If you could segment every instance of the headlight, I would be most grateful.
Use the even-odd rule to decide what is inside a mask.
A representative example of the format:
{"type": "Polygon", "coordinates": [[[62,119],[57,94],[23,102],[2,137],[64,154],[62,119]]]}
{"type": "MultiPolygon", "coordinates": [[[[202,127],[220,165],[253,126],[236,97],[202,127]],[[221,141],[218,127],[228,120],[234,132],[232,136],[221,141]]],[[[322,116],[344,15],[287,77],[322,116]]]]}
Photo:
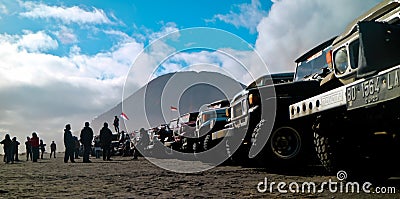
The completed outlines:
{"type": "Polygon", "coordinates": [[[250,106],[251,105],[255,105],[258,101],[258,96],[255,94],[250,94],[248,98],[250,106]]]}
{"type": "Polygon", "coordinates": [[[348,67],[348,60],[347,51],[345,47],[344,47],[340,49],[335,53],[334,58],[335,68],[338,73],[341,74],[345,73],[345,72],[348,67]]]}
{"type": "Polygon", "coordinates": [[[227,108],[225,111],[226,116],[229,118],[230,116],[230,108],[227,108]]]}

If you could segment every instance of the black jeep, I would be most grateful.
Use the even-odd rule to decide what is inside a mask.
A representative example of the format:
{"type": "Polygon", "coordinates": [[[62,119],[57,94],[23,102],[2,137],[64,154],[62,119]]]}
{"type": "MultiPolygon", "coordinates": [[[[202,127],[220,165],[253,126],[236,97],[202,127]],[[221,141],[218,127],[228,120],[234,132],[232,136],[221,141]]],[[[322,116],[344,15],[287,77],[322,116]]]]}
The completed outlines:
{"type": "Polygon", "coordinates": [[[235,96],[231,102],[230,118],[231,122],[231,129],[227,134],[227,150],[235,162],[249,163],[248,158],[252,158],[256,163],[269,168],[286,166],[289,167],[299,166],[308,161],[314,159],[314,154],[312,148],[312,136],[310,136],[312,119],[305,119],[291,122],[287,108],[290,104],[320,93],[319,86],[321,81],[329,72],[329,63],[326,59],[326,55],[329,51],[334,38],[332,38],[309,51],[296,60],[296,73],[287,73],[267,75],[257,79],[241,92],[235,96]]]}

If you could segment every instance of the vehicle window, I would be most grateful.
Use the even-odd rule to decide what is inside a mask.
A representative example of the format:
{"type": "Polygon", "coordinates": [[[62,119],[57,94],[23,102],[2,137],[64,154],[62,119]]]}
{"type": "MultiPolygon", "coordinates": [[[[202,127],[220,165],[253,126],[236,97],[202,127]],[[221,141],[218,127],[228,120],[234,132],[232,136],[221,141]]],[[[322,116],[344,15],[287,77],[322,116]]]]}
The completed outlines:
{"type": "Polygon", "coordinates": [[[310,58],[302,62],[299,62],[297,68],[295,80],[296,81],[306,78],[313,74],[318,73],[322,70],[320,69],[327,68],[328,64],[326,60],[326,54],[330,49],[331,48],[321,51],[310,58]]]}
{"type": "Polygon", "coordinates": [[[188,114],[186,115],[185,115],[181,117],[180,117],[179,121],[180,119],[180,123],[185,123],[189,122],[189,119],[190,115],[188,114]]]}

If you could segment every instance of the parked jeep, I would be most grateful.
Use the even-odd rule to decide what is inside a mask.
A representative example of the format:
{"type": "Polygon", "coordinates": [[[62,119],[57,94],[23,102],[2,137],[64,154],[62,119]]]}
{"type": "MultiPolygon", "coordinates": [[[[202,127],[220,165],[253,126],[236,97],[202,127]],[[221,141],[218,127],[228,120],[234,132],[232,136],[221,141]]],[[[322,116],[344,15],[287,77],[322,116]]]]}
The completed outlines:
{"type": "Polygon", "coordinates": [[[171,148],[176,151],[183,152],[193,152],[193,144],[196,137],[195,135],[196,121],[199,112],[190,112],[192,113],[188,113],[184,114],[177,118],[170,121],[169,126],[173,136],[174,140],[170,142],[165,142],[164,145],[171,148]]]}
{"type": "Polygon", "coordinates": [[[299,119],[310,118],[314,119],[314,144],[320,160],[327,170],[333,172],[344,170],[350,172],[356,176],[364,176],[378,178],[388,178],[396,168],[398,160],[394,155],[399,151],[400,95],[400,86],[399,82],[400,68],[400,2],[395,0],[385,0],[349,24],[342,34],[334,40],[330,59],[333,64],[332,72],[323,80],[320,89],[326,92],[293,104],[289,108],[291,121],[298,121],[299,119]]]}
{"type": "Polygon", "coordinates": [[[226,112],[229,108],[229,100],[221,100],[208,104],[205,110],[201,111],[198,116],[196,122],[196,129],[195,134],[197,139],[194,142],[193,146],[193,150],[196,152],[206,151],[216,145],[218,141],[212,139],[212,133],[220,130],[225,128],[225,126],[228,122],[228,118],[226,112]]]}
{"type": "Polygon", "coordinates": [[[178,121],[178,125],[179,129],[178,133],[174,135],[177,141],[177,139],[181,141],[182,142],[177,144],[180,145],[180,152],[193,152],[193,143],[195,142],[196,138],[195,132],[196,126],[196,120],[199,113],[200,112],[190,112],[192,113],[187,113],[180,116],[178,121]]]}
{"type": "Polygon", "coordinates": [[[320,93],[319,86],[320,82],[329,72],[329,64],[326,59],[326,55],[329,51],[334,38],[332,38],[309,51],[296,60],[296,73],[288,73],[267,75],[260,78],[253,82],[244,90],[235,96],[231,102],[230,118],[231,122],[231,129],[227,134],[227,147],[228,153],[236,152],[232,154],[232,159],[236,162],[248,162],[249,157],[257,163],[266,167],[271,168],[278,166],[294,167],[313,159],[314,155],[312,148],[312,136],[310,136],[312,120],[307,118],[291,122],[287,108],[290,104],[320,93]],[[237,146],[238,142],[240,145],[234,149],[232,146],[237,146]]]}

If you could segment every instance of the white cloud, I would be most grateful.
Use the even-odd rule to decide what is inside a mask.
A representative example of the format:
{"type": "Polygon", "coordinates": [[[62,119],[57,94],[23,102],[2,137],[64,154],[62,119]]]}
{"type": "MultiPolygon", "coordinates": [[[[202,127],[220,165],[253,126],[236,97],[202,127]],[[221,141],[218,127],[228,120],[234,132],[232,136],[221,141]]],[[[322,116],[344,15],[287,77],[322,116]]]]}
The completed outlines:
{"type": "Polygon", "coordinates": [[[77,36],[74,34],[73,30],[64,26],[61,26],[60,30],[54,33],[61,42],[61,43],[66,44],[72,44],[78,42],[77,36]]]}
{"type": "Polygon", "coordinates": [[[328,1],[306,0],[279,0],[274,2],[268,15],[262,19],[259,25],[257,26],[258,36],[256,43],[256,49],[263,57],[271,70],[275,72],[288,71],[294,71],[295,67],[294,60],[303,53],[320,43],[340,33],[348,23],[381,1],[379,0],[356,0],[350,1],[346,0],[328,1]]]}
{"type": "Polygon", "coordinates": [[[9,12],[7,8],[4,4],[0,4],[0,13],[3,14],[8,14],[9,12]]]}
{"type": "Polygon", "coordinates": [[[231,10],[228,14],[218,14],[214,16],[212,20],[205,20],[208,21],[213,21],[218,20],[223,21],[226,23],[231,24],[238,28],[243,27],[249,29],[251,33],[254,33],[258,24],[262,18],[262,17],[266,15],[266,13],[262,8],[262,6],[259,0],[252,0],[251,4],[244,4],[234,5],[235,10],[231,10]]]}
{"type": "Polygon", "coordinates": [[[20,15],[25,17],[32,18],[40,18],[47,19],[51,18],[63,21],[63,22],[68,24],[72,23],[85,24],[109,24],[113,22],[108,18],[106,14],[102,9],[92,8],[92,11],[81,8],[77,6],[70,7],[66,7],[60,6],[61,7],[53,6],[49,6],[42,3],[37,3],[27,1],[29,2],[21,2],[21,6],[28,11],[20,13],[20,15]]]}
{"type": "Polygon", "coordinates": [[[37,52],[50,50],[58,48],[58,42],[52,38],[47,34],[43,31],[39,31],[35,33],[32,32],[27,30],[23,30],[24,35],[10,35],[4,34],[0,35],[0,42],[2,43],[6,43],[3,45],[12,44],[12,48],[16,48],[23,51],[33,52],[37,52]]]}
{"type": "MultiPolygon", "coordinates": [[[[143,48],[143,43],[136,43],[133,39],[129,42],[122,42],[115,46],[108,52],[98,53],[92,56],[81,54],[79,47],[75,45],[71,49],[70,54],[62,57],[44,53],[43,50],[55,47],[54,41],[42,31],[35,33],[25,31],[25,35],[14,35],[0,34],[0,94],[0,101],[2,105],[0,109],[0,126],[4,131],[0,132],[0,138],[6,132],[21,139],[28,135],[33,131],[38,131],[40,137],[49,140],[55,140],[62,144],[62,129],[66,123],[71,123],[74,131],[81,128],[84,121],[93,119],[98,114],[117,104],[122,98],[122,87],[125,81],[125,77],[134,58],[143,48]],[[107,78],[101,80],[102,76],[107,78]]],[[[137,88],[144,83],[135,81],[131,86],[137,88]]]]}

